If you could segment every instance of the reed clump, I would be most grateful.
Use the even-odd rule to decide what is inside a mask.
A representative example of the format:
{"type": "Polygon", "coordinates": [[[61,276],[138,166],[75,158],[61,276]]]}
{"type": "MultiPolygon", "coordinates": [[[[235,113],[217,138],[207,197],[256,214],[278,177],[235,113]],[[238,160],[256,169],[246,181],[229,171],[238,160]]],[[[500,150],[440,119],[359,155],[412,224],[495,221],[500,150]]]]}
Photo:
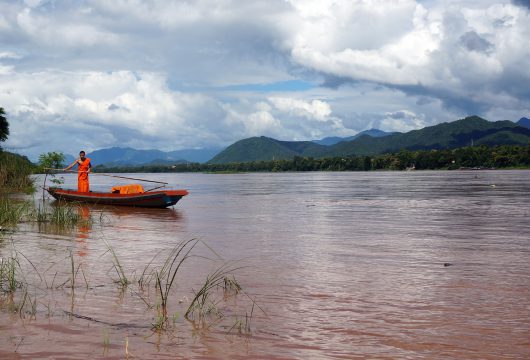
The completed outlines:
{"type": "Polygon", "coordinates": [[[31,212],[31,204],[28,202],[18,202],[8,198],[9,197],[0,197],[0,227],[13,226],[17,225],[20,222],[28,218],[31,212]]]}
{"type": "MultiPolygon", "coordinates": [[[[246,312],[243,316],[236,310],[231,307],[236,304],[229,305],[228,300],[234,298],[243,292],[241,285],[233,274],[242,267],[230,262],[224,262],[216,270],[207,275],[203,284],[198,291],[193,291],[194,295],[190,303],[185,296],[186,306],[184,314],[185,319],[206,329],[219,322],[229,318],[224,313],[229,313],[231,318],[235,316],[235,321],[229,331],[236,329],[241,334],[249,335],[251,331],[251,322],[254,311],[254,306],[260,307],[256,305],[255,300],[246,295],[252,302],[252,308],[250,312],[246,312]]],[[[160,257],[161,251],[150,261],[144,269],[138,281],[139,289],[143,290],[154,280],[157,301],[155,306],[148,305],[149,309],[155,308],[156,312],[151,328],[156,331],[165,331],[171,328],[169,305],[171,296],[175,294],[174,288],[177,284],[177,277],[184,264],[193,257],[214,261],[206,256],[192,254],[201,240],[191,239],[179,242],[166,256],[165,260],[159,269],[150,269],[152,263],[157,263],[156,258],[160,257]]],[[[179,312],[174,312],[171,323],[175,324],[179,316],[179,312]]],[[[221,260],[214,250],[204,244],[217,258],[215,262],[221,260]]],[[[179,304],[184,300],[178,300],[179,304]]]]}
{"type": "Polygon", "coordinates": [[[5,258],[0,258],[0,290],[4,293],[12,293],[22,286],[22,282],[17,279],[18,270],[20,266],[17,258],[10,256],[5,258]]]}
{"type": "Polygon", "coordinates": [[[76,206],[66,205],[61,205],[59,206],[54,206],[49,216],[49,222],[54,225],[58,226],[67,227],[71,227],[76,225],[80,223],[83,219],[76,206]]]}
{"type": "MultiPolygon", "coordinates": [[[[156,314],[154,322],[152,324],[153,329],[158,330],[162,330],[166,329],[169,322],[168,309],[168,303],[171,290],[176,284],[176,278],[180,268],[191,255],[192,251],[198,243],[199,239],[190,239],[190,240],[179,242],[168,254],[161,268],[153,270],[149,276],[148,273],[149,266],[153,263],[154,259],[146,266],[138,282],[141,289],[154,278],[156,293],[159,300],[156,305],[156,314]]],[[[174,314],[173,319],[177,320],[174,314]]]]}
{"type": "Polygon", "coordinates": [[[167,305],[170,291],[174,284],[178,271],[186,260],[190,257],[190,253],[197,244],[199,240],[197,239],[193,239],[179,243],[172,251],[171,251],[160,271],[155,271],[156,279],[156,285],[161,301],[161,305],[164,315],[167,315],[167,305]]]}
{"type": "Polygon", "coordinates": [[[83,215],[78,204],[62,204],[50,207],[46,206],[41,206],[35,207],[33,203],[29,201],[19,201],[11,199],[8,197],[0,197],[0,227],[13,227],[22,222],[48,223],[61,228],[69,228],[78,225],[91,225],[93,221],[92,217],[83,215]]]}
{"type": "Polygon", "coordinates": [[[0,306],[13,313],[18,313],[21,318],[28,314],[33,317],[35,316],[37,309],[37,304],[36,295],[32,296],[29,294],[28,285],[25,280],[22,272],[20,263],[16,251],[9,256],[0,258],[0,295],[6,296],[0,299],[0,306]],[[20,296],[16,296],[17,292],[20,296]]]}
{"type": "MultiPolygon", "coordinates": [[[[30,220],[39,224],[49,224],[60,229],[68,229],[79,225],[86,226],[91,226],[94,220],[89,213],[83,212],[80,204],[72,203],[61,203],[51,206],[46,206],[43,204],[33,208],[30,216],[30,220]]],[[[103,221],[101,216],[100,219],[103,221]]]]}
{"type": "MultiPolygon", "coordinates": [[[[219,258],[214,260],[200,254],[195,254],[196,247],[201,241],[196,238],[180,242],[166,253],[162,250],[147,264],[136,286],[130,281],[115,249],[104,239],[107,250],[104,254],[110,254],[112,265],[111,271],[115,272],[117,279],[113,276],[114,283],[118,284],[123,294],[128,290],[142,299],[150,310],[157,309],[151,324],[152,330],[157,332],[174,330],[180,317],[184,314],[183,319],[206,330],[212,326],[222,322],[229,333],[234,332],[247,335],[251,335],[251,324],[255,305],[259,308],[253,299],[251,312],[241,311],[241,304],[235,301],[235,297],[241,294],[247,295],[233,273],[242,268],[223,261],[221,266],[207,276],[203,284],[198,291],[193,291],[193,298],[191,302],[182,293],[178,299],[176,289],[179,282],[179,275],[183,272],[184,264],[192,264],[191,257],[219,262],[219,258]],[[155,304],[152,303],[148,293],[144,299],[141,294],[150,289],[155,291],[155,304]],[[169,310],[172,303],[177,308],[169,310]]],[[[0,258],[0,310],[7,310],[23,317],[35,317],[38,312],[38,305],[43,303],[40,298],[44,291],[57,291],[70,287],[73,307],[75,296],[74,292],[78,287],[79,272],[82,273],[88,291],[89,285],[81,263],[77,261],[73,252],[69,249],[69,256],[58,262],[69,271],[69,275],[61,285],[54,286],[57,275],[56,271],[50,286],[43,275],[51,268],[43,272],[39,271],[27,257],[13,249],[11,255],[0,258]],[[40,278],[40,283],[29,285],[35,274],[40,278]],[[32,286],[36,287],[34,293],[27,290],[32,286]],[[26,272],[32,268],[36,274],[26,272]],[[29,274],[30,283],[25,279],[29,274]],[[45,287],[38,284],[45,282],[45,287]]],[[[45,313],[49,318],[54,312],[49,302],[45,313]]],[[[80,318],[96,321],[90,318],[81,316],[80,318]]],[[[215,252],[205,244],[208,249],[215,252]]],[[[248,301],[242,302],[248,305],[248,301]]]]}
{"type": "Polygon", "coordinates": [[[223,316],[222,312],[217,308],[220,301],[217,290],[222,289],[223,291],[224,301],[229,294],[237,295],[242,289],[232,273],[240,268],[236,267],[233,267],[229,264],[224,264],[212,273],[207,276],[205,281],[201,288],[195,292],[195,295],[185,313],[184,317],[189,320],[198,320],[202,322],[206,317],[213,314],[219,317],[223,316]]]}

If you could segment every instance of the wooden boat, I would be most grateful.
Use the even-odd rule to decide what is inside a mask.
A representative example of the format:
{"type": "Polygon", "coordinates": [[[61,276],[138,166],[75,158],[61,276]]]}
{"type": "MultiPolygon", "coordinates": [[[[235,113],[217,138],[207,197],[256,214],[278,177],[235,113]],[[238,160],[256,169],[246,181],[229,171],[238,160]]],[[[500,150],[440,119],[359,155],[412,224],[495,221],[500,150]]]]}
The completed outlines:
{"type": "Polygon", "coordinates": [[[60,201],[71,201],[76,202],[109,205],[157,208],[165,208],[176,204],[180,199],[188,194],[188,190],[172,190],[148,191],[140,193],[124,194],[108,192],[90,192],[86,193],[54,187],[45,188],[51,196],[60,201]]]}

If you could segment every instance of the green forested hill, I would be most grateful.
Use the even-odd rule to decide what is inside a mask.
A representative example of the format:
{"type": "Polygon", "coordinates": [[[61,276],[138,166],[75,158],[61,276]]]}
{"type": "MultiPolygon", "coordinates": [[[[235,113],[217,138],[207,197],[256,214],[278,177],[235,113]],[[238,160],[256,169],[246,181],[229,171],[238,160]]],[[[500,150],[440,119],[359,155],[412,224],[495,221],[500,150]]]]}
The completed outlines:
{"type": "Polygon", "coordinates": [[[503,121],[491,122],[476,116],[472,116],[454,122],[444,123],[405,133],[397,133],[383,137],[373,137],[365,135],[351,141],[343,141],[331,146],[319,145],[312,142],[292,142],[280,141],[265,137],[256,137],[239,141],[230,146],[212,159],[210,163],[218,164],[236,162],[264,161],[276,159],[291,159],[296,156],[320,158],[326,157],[358,155],[370,155],[386,153],[402,150],[414,150],[449,149],[474,145],[526,145],[530,143],[530,129],[518,125],[510,121],[503,121]]]}
{"type": "Polygon", "coordinates": [[[24,156],[0,150],[0,193],[4,191],[27,191],[31,189],[33,184],[29,176],[34,171],[34,165],[24,156]]]}
{"type": "Polygon", "coordinates": [[[209,163],[218,164],[233,162],[239,162],[258,161],[290,159],[301,154],[308,156],[316,156],[312,154],[321,154],[326,148],[326,146],[316,144],[309,141],[303,141],[299,142],[293,141],[281,141],[262,136],[263,137],[254,137],[241,140],[231,145],[224,150],[209,161],[209,163]]]}
{"type": "Polygon", "coordinates": [[[510,121],[503,121],[491,122],[475,116],[474,116],[452,122],[440,124],[413,131],[391,135],[383,138],[363,137],[353,141],[340,143],[328,149],[324,156],[359,155],[369,155],[397,151],[402,149],[413,150],[422,150],[456,148],[472,145],[526,145],[530,140],[530,130],[520,126],[510,121]]]}

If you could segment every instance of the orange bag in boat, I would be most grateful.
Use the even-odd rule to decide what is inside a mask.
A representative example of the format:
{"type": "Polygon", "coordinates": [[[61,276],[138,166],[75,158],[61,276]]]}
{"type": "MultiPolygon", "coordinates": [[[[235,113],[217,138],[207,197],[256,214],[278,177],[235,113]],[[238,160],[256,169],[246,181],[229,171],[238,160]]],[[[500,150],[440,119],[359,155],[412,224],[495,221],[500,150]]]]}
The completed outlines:
{"type": "Polygon", "coordinates": [[[131,194],[144,193],[144,190],[141,184],[129,184],[128,185],[116,186],[112,187],[111,191],[112,193],[127,194],[131,194]]]}

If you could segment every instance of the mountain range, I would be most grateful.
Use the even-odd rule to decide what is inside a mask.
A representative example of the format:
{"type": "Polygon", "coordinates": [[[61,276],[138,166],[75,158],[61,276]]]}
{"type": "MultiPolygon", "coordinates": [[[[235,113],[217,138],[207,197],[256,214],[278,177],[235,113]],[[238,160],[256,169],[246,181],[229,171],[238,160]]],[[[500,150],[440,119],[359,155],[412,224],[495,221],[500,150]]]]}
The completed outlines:
{"type": "Polygon", "coordinates": [[[165,164],[172,164],[190,162],[195,162],[202,163],[207,161],[217,154],[221,150],[220,148],[198,149],[189,149],[166,152],[159,150],[139,150],[131,148],[111,147],[113,148],[100,149],[87,154],[93,165],[120,166],[127,166],[165,164]]]}
{"type": "Polygon", "coordinates": [[[359,137],[366,135],[373,137],[382,137],[390,135],[396,133],[392,132],[387,132],[377,129],[369,129],[371,130],[366,130],[359,133],[353,136],[347,137],[327,137],[320,140],[313,140],[313,142],[318,144],[327,146],[336,144],[343,141],[350,141],[354,140],[359,137]]]}
{"type": "Polygon", "coordinates": [[[266,137],[254,137],[241,140],[231,145],[208,162],[216,164],[236,162],[266,161],[270,160],[291,159],[296,156],[320,158],[338,156],[361,155],[372,155],[398,151],[402,149],[413,150],[422,150],[455,148],[476,145],[528,145],[530,141],[530,124],[528,119],[523,118],[517,123],[508,120],[491,122],[476,116],[471,116],[455,121],[436,125],[403,133],[391,133],[376,137],[364,134],[351,140],[346,139],[330,145],[322,145],[318,143],[309,141],[282,141],[266,137]]]}
{"type": "MultiPolygon", "coordinates": [[[[91,161],[95,166],[102,165],[110,167],[115,166],[161,165],[191,162],[204,163],[211,159],[221,151],[221,148],[193,149],[189,149],[166,152],[154,149],[150,150],[139,150],[132,148],[111,147],[113,148],[100,149],[87,154],[91,161]]],[[[392,134],[376,129],[370,129],[350,137],[329,137],[319,140],[312,141],[317,144],[330,145],[343,141],[349,141],[363,135],[367,135],[375,137],[384,136],[392,134]]],[[[71,155],[67,154],[65,157],[65,165],[71,164],[76,159],[71,155]]]]}
{"type": "MultiPolygon", "coordinates": [[[[87,154],[94,165],[117,166],[157,165],[174,164],[189,162],[203,163],[207,162],[217,164],[235,162],[266,161],[270,160],[291,159],[296,156],[320,158],[333,156],[368,155],[398,151],[402,149],[417,150],[452,148],[473,145],[528,144],[530,140],[530,119],[522,118],[516,123],[507,120],[503,121],[491,122],[476,116],[471,116],[466,118],[404,133],[382,131],[377,129],[370,129],[349,137],[327,137],[320,140],[306,141],[283,141],[263,136],[244,139],[236,142],[223,150],[219,148],[189,149],[165,152],[158,150],[139,150],[131,148],[115,147],[97,150],[87,154]]],[[[71,164],[74,160],[74,156],[66,155],[65,164],[71,164]]]]}
{"type": "Polygon", "coordinates": [[[523,117],[516,123],[520,126],[522,126],[530,129],[530,119],[523,117]]]}

